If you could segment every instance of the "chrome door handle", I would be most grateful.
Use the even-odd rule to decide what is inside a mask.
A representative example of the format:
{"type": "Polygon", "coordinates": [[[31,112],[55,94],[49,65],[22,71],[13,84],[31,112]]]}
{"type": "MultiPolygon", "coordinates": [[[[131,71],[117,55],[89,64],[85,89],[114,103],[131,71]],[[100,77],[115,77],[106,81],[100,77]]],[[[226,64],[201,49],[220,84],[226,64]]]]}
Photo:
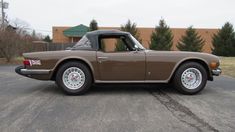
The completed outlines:
{"type": "Polygon", "coordinates": [[[107,59],[109,57],[98,57],[98,59],[107,59]]]}
{"type": "Polygon", "coordinates": [[[104,61],[107,61],[108,57],[98,57],[98,62],[101,63],[104,61]]]}

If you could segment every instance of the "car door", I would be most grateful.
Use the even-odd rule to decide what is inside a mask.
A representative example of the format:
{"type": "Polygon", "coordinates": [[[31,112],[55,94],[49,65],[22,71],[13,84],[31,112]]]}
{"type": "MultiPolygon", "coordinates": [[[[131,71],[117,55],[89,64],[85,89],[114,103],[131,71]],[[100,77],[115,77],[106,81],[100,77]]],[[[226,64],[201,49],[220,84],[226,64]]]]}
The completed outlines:
{"type": "MultiPolygon", "coordinates": [[[[115,42],[116,41],[109,41],[111,40],[105,41],[105,45],[104,47],[108,50],[107,51],[103,50],[97,51],[97,59],[99,70],[100,79],[103,81],[141,81],[145,80],[145,52],[143,51],[131,51],[130,49],[126,48],[127,50],[117,50],[117,42],[123,41],[118,38],[119,40],[115,42]]],[[[126,44],[128,43],[124,42],[122,44],[128,45],[126,44]]],[[[103,42],[104,44],[104,41],[99,41],[103,42]]]]}

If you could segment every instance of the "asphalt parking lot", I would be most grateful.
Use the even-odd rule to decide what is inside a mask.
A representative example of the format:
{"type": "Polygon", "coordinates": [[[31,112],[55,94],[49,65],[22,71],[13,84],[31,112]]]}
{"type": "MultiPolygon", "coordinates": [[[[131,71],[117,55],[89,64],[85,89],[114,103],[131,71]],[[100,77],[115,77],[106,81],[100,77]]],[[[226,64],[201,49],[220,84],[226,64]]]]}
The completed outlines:
{"type": "Polygon", "coordinates": [[[0,66],[0,131],[18,132],[22,131],[26,131],[30,132],[35,131],[81,131],[92,132],[96,131],[105,132],[111,132],[156,131],[206,131],[235,131],[235,79],[228,77],[215,77],[215,82],[209,82],[204,90],[199,94],[192,96],[181,95],[170,86],[162,85],[106,85],[93,87],[86,95],[80,96],[65,96],[57,87],[54,82],[46,81],[41,81],[25,78],[14,73],[15,66],[0,66]]]}

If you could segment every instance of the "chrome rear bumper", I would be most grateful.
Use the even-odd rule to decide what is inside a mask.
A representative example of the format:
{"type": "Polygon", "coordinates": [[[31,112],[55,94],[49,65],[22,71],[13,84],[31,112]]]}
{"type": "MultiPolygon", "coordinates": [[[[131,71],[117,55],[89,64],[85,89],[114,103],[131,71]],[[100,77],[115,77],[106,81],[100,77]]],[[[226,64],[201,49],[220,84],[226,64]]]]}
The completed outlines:
{"type": "Polygon", "coordinates": [[[27,76],[28,75],[42,75],[49,74],[50,70],[44,69],[26,69],[22,66],[18,66],[20,67],[15,68],[15,72],[21,75],[27,76]]]}
{"type": "Polygon", "coordinates": [[[222,72],[223,71],[219,68],[212,70],[212,75],[217,76],[219,76],[222,72]]]}

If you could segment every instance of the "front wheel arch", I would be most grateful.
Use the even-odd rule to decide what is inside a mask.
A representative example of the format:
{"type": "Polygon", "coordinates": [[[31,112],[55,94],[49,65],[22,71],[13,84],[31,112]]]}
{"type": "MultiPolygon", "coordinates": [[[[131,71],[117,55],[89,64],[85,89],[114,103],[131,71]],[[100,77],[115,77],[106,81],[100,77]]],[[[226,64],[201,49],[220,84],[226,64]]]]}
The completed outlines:
{"type": "Polygon", "coordinates": [[[180,63],[174,71],[172,76],[171,77],[169,82],[172,82],[173,79],[177,70],[179,69],[179,67],[186,63],[193,62],[199,63],[200,64],[206,69],[207,75],[208,80],[212,81],[213,79],[213,77],[211,73],[207,63],[205,61],[198,59],[188,59],[186,60],[185,60],[181,62],[180,63]]]}
{"type": "Polygon", "coordinates": [[[62,61],[58,64],[57,65],[54,69],[51,77],[51,80],[55,81],[57,72],[60,67],[66,63],[72,62],[73,61],[77,62],[82,63],[87,66],[92,76],[92,82],[94,82],[94,77],[93,72],[89,64],[86,63],[88,62],[83,61],[85,60],[74,58],[68,58],[70,59],[66,59],[62,61]]]}

